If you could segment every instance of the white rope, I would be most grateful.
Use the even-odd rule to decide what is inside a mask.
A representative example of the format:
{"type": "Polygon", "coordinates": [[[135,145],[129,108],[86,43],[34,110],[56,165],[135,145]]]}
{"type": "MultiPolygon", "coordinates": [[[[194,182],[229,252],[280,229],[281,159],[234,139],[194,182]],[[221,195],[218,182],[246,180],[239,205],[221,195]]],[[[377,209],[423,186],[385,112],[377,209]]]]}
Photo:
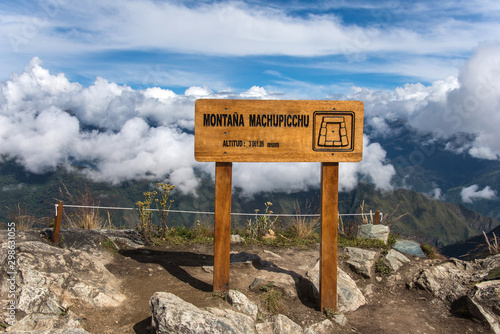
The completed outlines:
{"type": "MultiPolygon", "coordinates": [[[[294,214],[256,213],[231,213],[232,216],[266,216],[289,217],[320,217],[320,214],[294,214]]],[[[138,210],[138,208],[111,207],[95,206],[71,205],[63,204],[63,208],[89,208],[96,209],[119,210],[138,210]]],[[[173,213],[199,214],[203,214],[214,215],[216,212],[191,211],[181,210],[165,210],[166,212],[173,213]]],[[[370,213],[358,213],[354,214],[339,214],[339,216],[358,216],[373,215],[370,213]]],[[[147,211],[161,211],[158,209],[144,209],[147,211]]],[[[58,204],[55,204],[56,214],[57,212],[58,204]]],[[[383,216],[381,212],[381,219],[383,216]]]]}

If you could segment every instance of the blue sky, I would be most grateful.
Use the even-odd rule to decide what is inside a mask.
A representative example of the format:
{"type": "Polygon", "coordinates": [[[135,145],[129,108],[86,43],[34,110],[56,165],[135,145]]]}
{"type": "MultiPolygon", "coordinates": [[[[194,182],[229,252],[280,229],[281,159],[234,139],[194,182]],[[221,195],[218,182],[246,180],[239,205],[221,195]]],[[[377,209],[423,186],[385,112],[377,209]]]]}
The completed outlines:
{"type": "MultiPolygon", "coordinates": [[[[199,182],[194,171],[202,170],[213,175],[213,164],[195,162],[194,157],[194,101],[198,98],[352,99],[364,101],[365,128],[363,162],[340,164],[340,190],[353,189],[359,180],[371,180],[379,189],[390,190],[395,170],[378,140],[381,136],[396,135],[389,125],[398,122],[429,138],[445,140],[447,150],[480,159],[500,160],[500,2],[495,0],[449,1],[353,0],[347,1],[279,1],[79,0],[1,0],[0,6],[0,156],[14,159],[28,171],[41,174],[61,166],[92,166],[84,172],[91,178],[114,183],[148,177],[156,181],[167,180],[186,193],[195,192],[199,182]],[[464,133],[472,140],[463,142],[464,133]]],[[[250,193],[261,191],[296,191],[318,186],[320,177],[318,164],[236,165],[232,184],[250,193]]],[[[495,190],[483,185],[471,185],[464,200],[479,197],[495,197],[495,190]]]]}
{"type": "Polygon", "coordinates": [[[70,81],[77,81],[84,85],[91,85],[97,76],[136,88],[158,86],[179,93],[191,86],[201,86],[216,91],[222,90],[243,91],[255,85],[263,87],[269,92],[300,98],[321,98],[348,92],[352,85],[377,89],[390,89],[408,83],[429,84],[448,75],[457,75],[460,68],[480,44],[498,41],[500,32],[500,5],[498,1],[359,1],[221,1],[87,0],[79,1],[57,0],[3,0],[0,4],[0,79],[6,79],[12,71],[20,72],[36,55],[52,73],[63,72],[70,81]]]}

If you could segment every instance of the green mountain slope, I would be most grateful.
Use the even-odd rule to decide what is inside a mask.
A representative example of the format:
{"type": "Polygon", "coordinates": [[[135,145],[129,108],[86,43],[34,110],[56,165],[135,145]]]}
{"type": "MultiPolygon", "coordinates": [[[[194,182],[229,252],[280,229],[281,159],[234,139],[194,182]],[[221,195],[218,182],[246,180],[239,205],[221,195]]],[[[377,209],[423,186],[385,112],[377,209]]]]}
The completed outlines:
{"type": "MultiPolygon", "coordinates": [[[[390,192],[382,192],[375,190],[374,186],[362,183],[353,191],[339,193],[339,213],[358,213],[364,202],[364,212],[380,210],[394,233],[439,246],[447,245],[492,229],[500,223],[496,220],[474,212],[460,205],[438,201],[411,190],[401,189],[390,192]],[[395,222],[393,218],[406,214],[395,222]]],[[[42,225],[44,217],[52,218],[54,214],[54,204],[59,200],[63,200],[66,204],[83,204],[78,201],[79,195],[89,192],[94,203],[103,206],[134,208],[137,201],[143,200],[143,192],[154,190],[154,184],[158,180],[147,180],[128,182],[118,185],[93,182],[77,172],[69,172],[63,169],[40,176],[23,172],[21,168],[11,160],[0,164],[0,222],[6,222],[10,220],[9,214],[18,204],[30,215],[37,217],[42,225]],[[73,195],[73,199],[67,196],[65,188],[73,195]]],[[[273,204],[272,210],[277,213],[295,213],[295,205],[299,204],[301,213],[319,213],[319,190],[311,190],[295,193],[262,193],[250,198],[240,196],[241,190],[236,189],[233,194],[232,203],[232,212],[254,213],[256,208],[263,212],[265,208],[264,203],[270,200],[273,204]]],[[[196,196],[184,195],[177,191],[172,192],[173,205],[171,209],[178,210],[213,212],[214,208],[214,182],[206,176],[198,175],[202,178],[196,196]]],[[[136,211],[126,210],[102,210],[102,219],[107,219],[108,211],[113,224],[120,227],[135,227],[138,220],[136,211]]],[[[198,220],[213,224],[213,215],[205,214],[172,214],[168,217],[169,225],[178,224],[190,226],[198,220]]],[[[343,217],[345,225],[359,223],[359,217],[343,217]]],[[[244,224],[249,217],[233,217],[234,224],[244,224]]],[[[66,208],[65,213],[70,217],[74,209],[66,208]]],[[[283,218],[280,223],[287,224],[290,220],[283,218]]]]}
{"type": "Polygon", "coordinates": [[[393,233],[400,233],[401,235],[414,237],[419,240],[433,244],[437,246],[447,245],[480,233],[483,230],[490,230],[500,223],[491,217],[486,217],[457,204],[443,202],[435,200],[416,192],[405,189],[400,189],[389,193],[383,194],[379,192],[374,192],[372,196],[366,198],[366,203],[377,208],[387,216],[397,207],[399,209],[392,216],[387,219],[385,223],[390,225],[393,233]],[[402,218],[394,222],[390,220],[402,214],[406,214],[402,218]]]}

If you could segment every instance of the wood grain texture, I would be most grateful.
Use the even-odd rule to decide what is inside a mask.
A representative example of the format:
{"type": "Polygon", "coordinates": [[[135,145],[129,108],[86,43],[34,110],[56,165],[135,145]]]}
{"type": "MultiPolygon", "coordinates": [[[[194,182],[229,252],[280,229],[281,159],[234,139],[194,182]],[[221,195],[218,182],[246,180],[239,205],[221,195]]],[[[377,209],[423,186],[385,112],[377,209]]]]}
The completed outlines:
{"type": "Polygon", "coordinates": [[[228,291],[230,266],[230,238],[231,216],[231,200],[232,178],[232,163],[216,162],[216,169],[215,192],[215,215],[214,238],[214,264],[213,287],[213,291],[223,292],[228,291]]]}
{"type": "Polygon", "coordinates": [[[237,100],[215,99],[198,99],[195,104],[195,160],[200,161],[227,162],[355,162],[362,160],[363,138],[364,106],[362,101],[300,100],[237,100]]]}
{"type": "Polygon", "coordinates": [[[322,311],[327,307],[337,311],[337,267],[338,211],[338,187],[339,163],[322,163],[321,182],[321,230],[320,253],[320,306],[322,311]]]}

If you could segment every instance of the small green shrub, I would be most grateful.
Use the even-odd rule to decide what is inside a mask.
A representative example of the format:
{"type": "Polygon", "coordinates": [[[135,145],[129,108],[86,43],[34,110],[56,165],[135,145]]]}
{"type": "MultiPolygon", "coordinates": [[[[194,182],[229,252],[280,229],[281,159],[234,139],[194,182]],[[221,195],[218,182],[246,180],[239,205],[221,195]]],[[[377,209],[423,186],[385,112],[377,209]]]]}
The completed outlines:
{"type": "Polygon", "coordinates": [[[172,191],[174,190],[175,186],[167,183],[156,183],[157,188],[159,189],[160,195],[160,199],[155,199],[156,204],[162,224],[162,228],[161,232],[160,237],[165,237],[168,231],[168,227],[166,221],[169,211],[174,200],[169,200],[172,191]]]}
{"type": "Polygon", "coordinates": [[[65,307],[58,305],[58,307],[60,311],[60,316],[65,316],[67,315],[69,311],[72,306],[71,305],[66,307],[65,307]]]}
{"type": "MultiPolygon", "coordinates": [[[[270,215],[274,212],[270,208],[273,204],[269,201],[265,203],[266,208],[265,209],[265,214],[258,216],[254,219],[249,219],[247,224],[247,228],[246,232],[249,237],[256,239],[262,237],[271,231],[275,230],[276,221],[278,220],[278,216],[273,218],[270,215]]],[[[259,210],[257,209],[254,211],[258,212],[259,210]]]]}
{"type": "Polygon", "coordinates": [[[323,310],[323,314],[324,312],[325,316],[331,319],[333,319],[335,316],[336,315],[340,314],[336,312],[335,311],[333,308],[328,307],[324,307],[323,310]]]}
{"type": "Polygon", "coordinates": [[[351,247],[370,248],[374,248],[387,249],[388,245],[382,241],[378,239],[358,238],[347,238],[339,235],[338,239],[338,243],[339,247],[351,247]]]}
{"type": "Polygon", "coordinates": [[[225,292],[217,291],[213,291],[211,294],[212,299],[226,300],[227,293],[225,292]]]}
{"type": "Polygon", "coordinates": [[[118,250],[115,245],[110,239],[106,239],[105,241],[101,242],[101,247],[108,251],[109,252],[113,254],[118,253],[118,250]]]}
{"type": "Polygon", "coordinates": [[[153,234],[152,213],[151,206],[157,193],[156,190],[152,192],[144,192],[143,194],[145,198],[144,201],[139,201],[135,203],[138,208],[140,222],[138,228],[139,234],[140,232],[144,239],[147,244],[152,244],[153,234]]]}
{"type": "Polygon", "coordinates": [[[392,232],[389,236],[388,240],[387,245],[390,247],[394,246],[397,240],[397,236],[392,234],[392,232]]]}
{"type": "Polygon", "coordinates": [[[377,261],[375,265],[375,272],[379,274],[384,277],[390,275],[391,271],[392,271],[390,267],[384,262],[382,257],[380,257],[377,261]]]}

